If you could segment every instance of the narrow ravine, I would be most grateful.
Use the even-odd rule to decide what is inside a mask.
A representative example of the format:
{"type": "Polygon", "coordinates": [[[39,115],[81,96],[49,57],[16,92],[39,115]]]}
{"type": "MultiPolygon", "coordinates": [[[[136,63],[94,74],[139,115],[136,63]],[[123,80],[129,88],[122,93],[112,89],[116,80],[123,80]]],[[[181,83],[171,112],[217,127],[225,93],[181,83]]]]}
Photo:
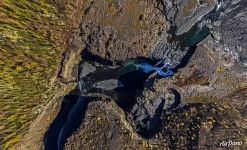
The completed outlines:
{"type": "Polygon", "coordinates": [[[88,97],[79,96],[77,95],[70,94],[66,96],[63,99],[60,110],[57,116],[53,122],[50,126],[50,127],[47,131],[44,138],[44,149],[51,150],[55,149],[59,150],[63,150],[64,143],[69,136],[76,130],[83,120],[89,99],[88,97]]]}

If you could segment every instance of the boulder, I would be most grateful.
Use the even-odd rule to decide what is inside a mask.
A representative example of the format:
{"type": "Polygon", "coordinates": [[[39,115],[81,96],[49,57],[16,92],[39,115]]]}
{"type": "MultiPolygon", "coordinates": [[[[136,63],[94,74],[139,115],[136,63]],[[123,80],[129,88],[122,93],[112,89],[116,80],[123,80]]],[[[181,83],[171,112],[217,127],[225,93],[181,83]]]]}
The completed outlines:
{"type": "Polygon", "coordinates": [[[93,85],[96,89],[97,88],[105,90],[113,90],[117,88],[121,88],[124,87],[123,83],[120,81],[116,79],[108,79],[110,80],[106,80],[98,82],[93,85]]]}
{"type": "Polygon", "coordinates": [[[94,66],[87,62],[84,62],[80,67],[80,71],[81,69],[80,74],[80,79],[83,78],[90,73],[94,72],[95,70],[96,72],[96,68],[94,66]]]}

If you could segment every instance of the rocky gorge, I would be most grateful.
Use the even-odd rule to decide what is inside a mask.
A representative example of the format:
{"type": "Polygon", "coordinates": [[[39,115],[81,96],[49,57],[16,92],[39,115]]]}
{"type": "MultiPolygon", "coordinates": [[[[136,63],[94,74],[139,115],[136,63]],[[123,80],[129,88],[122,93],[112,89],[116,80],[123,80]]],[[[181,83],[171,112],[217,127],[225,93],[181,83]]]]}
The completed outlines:
{"type": "MultiPolygon", "coordinates": [[[[68,42],[68,49],[64,54],[57,76],[57,80],[62,86],[73,84],[70,88],[55,100],[56,108],[50,107],[43,117],[48,116],[51,110],[55,114],[47,124],[38,147],[45,150],[76,149],[218,149],[222,141],[230,139],[244,143],[236,148],[243,149],[247,148],[246,142],[247,136],[247,54],[246,46],[247,34],[247,0],[124,0],[89,0],[86,8],[82,13],[80,24],[73,32],[68,42]],[[173,72],[162,77],[161,73],[168,73],[173,72]]],[[[24,144],[23,149],[31,145],[24,144]]]]}

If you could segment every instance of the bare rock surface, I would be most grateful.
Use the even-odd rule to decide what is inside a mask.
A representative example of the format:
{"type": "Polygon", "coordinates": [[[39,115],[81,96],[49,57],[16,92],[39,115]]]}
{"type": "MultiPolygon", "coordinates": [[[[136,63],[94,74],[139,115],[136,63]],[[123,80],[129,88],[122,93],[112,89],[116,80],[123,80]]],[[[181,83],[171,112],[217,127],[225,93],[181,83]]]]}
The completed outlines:
{"type": "Polygon", "coordinates": [[[247,53],[247,49],[246,51],[247,43],[247,38],[246,40],[247,32],[247,21],[246,17],[247,13],[247,1],[245,0],[241,0],[243,1],[231,1],[228,5],[227,9],[224,10],[221,14],[217,22],[215,22],[212,26],[208,26],[211,28],[213,36],[219,48],[225,56],[231,57],[233,62],[239,66],[239,70],[241,67],[246,73],[247,53]]]}
{"type": "Polygon", "coordinates": [[[124,87],[123,83],[120,81],[116,79],[111,79],[107,80],[101,81],[95,84],[94,87],[97,88],[103,89],[106,90],[112,90],[117,88],[121,88],[124,87]]]}
{"type": "Polygon", "coordinates": [[[90,64],[86,62],[85,62],[79,67],[81,67],[80,78],[82,78],[89,74],[90,73],[94,72],[95,70],[96,72],[96,68],[90,64]]]}
{"type": "Polygon", "coordinates": [[[194,0],[187,0],[179,1],[181,0],[176,1],[168,0],[164,0],[164,6],[166,7],[166,11],[167,19],[171,21],[177,28],[175,33],[176,35],[180,35],[188,31],[196,24],[203,19],[203,17],[207,15],[215,9],[217,2],[216,0],[204,0],[200,1],[194,0]]]}
{"type": "Polygon", "coordinates": [[[81,26],[80,27],[81,31],[82,39],[86,41],[87,49],[90,53],[98,56],[104,59],[115,61],[123,60],[131,58],[144,57],[148,57],[155,45],[157,40],[163,31],[167,29],[167,24],[163,15],[160,10],[157,9],[157,2],[149,0],[129,0],[123,1],[119,0],[115,1],[100,0],[92,1],[90,6],[85,13],[81,22],[81,26]]]}
{"type": "Polygon", "coordinates": [[[64,149],[67,150],[84,149],[88,150],[99,149],[119,149],[119,150],[128,148],[129,149],[144,149],[144,141],[140,139],[132,133],[131,129],[126,122],[124,118],[124,114],[114,103],[105,101],[100,101],[96,102],[91,102],[88,106],[84,121],[79,128],[68,140],[66,144],[64,149]]]}
{"type": "MultiPolygon", "coordinates": [[[[193,149],[202,148],[213,149],[218,148],[222,140],[227,140],[226,135],[230,134],[232,140],[238,140],[243,141],[246,134],[247,125],[246,118],[246,94],[247,80],[243,72],[236,72],[236,68],[229,66],[224,66],[225,59],[218,57],[222,54],[214,49],[210,36],[202,42],[198,46],[186,67],[179,69],[177,74],[171,78],[164,78],[158,79],[155,75],[151,75],[144,84],[144,89],[137,97],[137,101],[130,112],[131,115],[127,116],[128,120],[118,122],[119,118],[117,116],[122,115],[120,118],[125,118],[124,112],[116,105],[110,102],[93,102],[88,106],[86,118],[77,131],[68,140],[66,144],[66,149],[115,149],[112,145],[113,143],[121,146],[116,149],[124,148],[137,149],[148,149],[143,141],[142,137],[130,138],[130,134],[136,134],[136,132],[145,137],[154,133],[154,136],[146,141],[150,145],[160,149],[162,148],[193,149]],[[172,107],[174,103],[174,93],[168,90],[176,90],[176,92],[181,96],[178,104],[172,107]],[[158,131],[154,132],[150,123],[158,123],[155,121],[160,121],[158,131]],[[156,109],[164,102],[158,116],[156,109]],[[172,103],[166,103],[169,99],[172,103]],[[108,134],[112,135],[109,139],[108,134]]],[[[238,148],[245,148],[243,144],[238,148]]]]}

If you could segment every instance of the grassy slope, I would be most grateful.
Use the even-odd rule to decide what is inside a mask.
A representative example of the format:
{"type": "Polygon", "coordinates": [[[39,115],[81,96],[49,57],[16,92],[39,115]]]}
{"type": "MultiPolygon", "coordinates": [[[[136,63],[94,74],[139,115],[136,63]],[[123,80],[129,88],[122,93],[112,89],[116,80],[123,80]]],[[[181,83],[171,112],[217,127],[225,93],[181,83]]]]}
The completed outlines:
{"type": "Polygon", "coordinates": [[[73,6],[71,4],[76,0],[53,0],[52,4],[44,0],[1,0],[0,3],[0,149],[11,149],[12,146],[20,140],[22,136],[27,130],[31,122],[39,113],[41,107],[47,103],[49,99],[53,96],[53,92],[55,87],[51,85],[51,80],[53,75],[60,60],[59,55],[64,49],[65,34],[68,30],[68,16],[71,16],[73,6]]]}

